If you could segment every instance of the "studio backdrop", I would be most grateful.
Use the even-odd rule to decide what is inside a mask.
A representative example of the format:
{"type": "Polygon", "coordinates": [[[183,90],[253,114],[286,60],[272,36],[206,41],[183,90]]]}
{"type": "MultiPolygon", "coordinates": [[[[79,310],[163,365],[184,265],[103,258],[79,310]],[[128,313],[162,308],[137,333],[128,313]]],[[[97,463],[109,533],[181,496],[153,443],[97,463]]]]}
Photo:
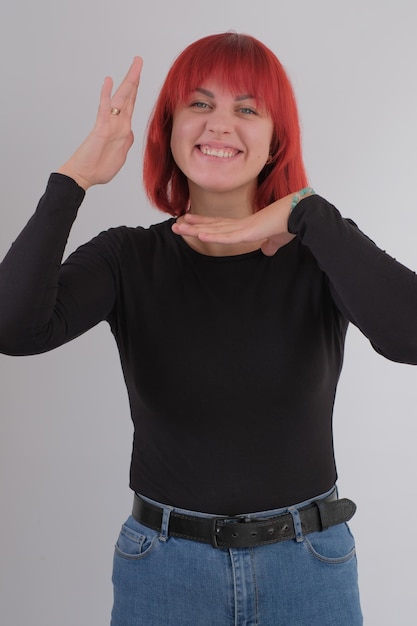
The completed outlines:
{"type": "MultiPolygon", "coordinates": [[[[124,168],[112,183],[89,190],[71,234],[66,254],[102,230],[122,224],[147,226],[166,217],[148,204],[141,185],[143,135],[155,98],[171,62],[188,43],[202,36],[231,29],[251,34],[265,42],[279,57],[292,79],[300,109],[306,167],[312,187],[352,220],[382,248],[411,268],[417,268],[417,203],[415,189],[417,161],[417,48],[415,3],[410,0],[352,0],[348,3],[337,0],[213,0],[209,3],[132,0],[61,0],[19,0],[3,5],[0,27],[1,99],[1,197],[0,256],[4,254],[33,211],[50,175],[65,161],[93,125],[102,79],[110,74],[118,84],[135,54],[144,57],[144,67],[134,120],[135,143],[124,168]]],[[[0,356],[0,620],[8,626],[101,626],[108,623],[112,603],[111,570],[113,547],[121,524],[130,512],[131,500],[128,479],[132,432],[127,398],[114,341],[105,323],[53,353],[23,358],[0,356]]],[[[348,331],[345,362],[335,406],[334,430],[340,494],[356,501],[359,509],[350,526],[356,536],[363,609],[367,626],[413,626],[416,614],[414,521],[417,515],[416,501],[417,369],[384,360],[354,327],[348,331]]]]}

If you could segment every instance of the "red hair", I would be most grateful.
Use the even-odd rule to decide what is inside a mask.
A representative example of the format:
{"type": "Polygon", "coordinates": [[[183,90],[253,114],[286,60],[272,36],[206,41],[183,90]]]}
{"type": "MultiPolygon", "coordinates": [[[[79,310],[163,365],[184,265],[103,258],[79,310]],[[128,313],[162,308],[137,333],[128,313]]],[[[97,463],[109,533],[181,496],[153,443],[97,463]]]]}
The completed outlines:
{"type": "Polygon", "coordinates": [[[172,66],[163,85],[149,122],[145,147],[143,177],[145,189],[150,199],[158,208],[176,217],[186,212],[190,200],[187,179],[175,163],[170,148],[173,114],[178,103],[185,101],[191,92],[204,83],[209,76],[219,79],[235,93],[252,93],[263,100],[274,127],[271,148],[272,161],[264,167],[258,178],[258,187],[255,198],[255,210],[259,209],[284,196],[307,186],[307,181],[302,156],[298,114],[293,90],[285,70],[275,55],[261,42],[251,36],[229,32],[222,34],[208,36],[193,43],[182,52],[172,66]]]}

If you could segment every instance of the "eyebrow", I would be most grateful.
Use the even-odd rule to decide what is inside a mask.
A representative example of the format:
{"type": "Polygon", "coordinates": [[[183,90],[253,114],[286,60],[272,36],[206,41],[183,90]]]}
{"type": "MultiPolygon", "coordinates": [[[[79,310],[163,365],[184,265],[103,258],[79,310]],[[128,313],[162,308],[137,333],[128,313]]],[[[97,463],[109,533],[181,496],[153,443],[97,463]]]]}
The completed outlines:
{"type": "MultiPolygon", "coordinates": [[[[255,99],[254,95],[248,94],[243,94],[236,96],[235,101],[240,101],[248,99],[255,99]]],[[[196,88],[195,92],[196,91],[199,92],[211,98],[215,98],[215,94],[203,88],[196,88]]]]}

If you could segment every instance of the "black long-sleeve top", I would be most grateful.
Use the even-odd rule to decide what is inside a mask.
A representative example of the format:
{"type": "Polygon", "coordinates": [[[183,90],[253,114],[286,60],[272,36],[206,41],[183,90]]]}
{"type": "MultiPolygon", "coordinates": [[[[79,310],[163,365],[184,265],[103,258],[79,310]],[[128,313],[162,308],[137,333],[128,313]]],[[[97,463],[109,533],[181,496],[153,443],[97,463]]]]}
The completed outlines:
{"type": "Polygon", "coordinates": [[[147,229],[123,227],[107,230],[74,252],[61,266],[61,261],[68,234],[84,196],[83,190],[67,177],[53,173],[36,212],[9,251],[0,267],[0,351],[12,355],[34,354],[53,349],[106,319],[117,342],[135,428],[130,478],[131,488],[158,501],[189,509],[222,514],[267,510],[299,502],[328,490],[337,479],[332,440],[332,412],[336,388],[342,364],[344,340],[349,320],[359,327],[380,354],[395,361],[417,364],[417,276],[378,248],[324,199],[316,195],[303,199],[290,215],[289,230],[298,236],[270,258],[257,251],[236,256],[212,257],[196,252],[171,230],[172,218],[147,229]]]}

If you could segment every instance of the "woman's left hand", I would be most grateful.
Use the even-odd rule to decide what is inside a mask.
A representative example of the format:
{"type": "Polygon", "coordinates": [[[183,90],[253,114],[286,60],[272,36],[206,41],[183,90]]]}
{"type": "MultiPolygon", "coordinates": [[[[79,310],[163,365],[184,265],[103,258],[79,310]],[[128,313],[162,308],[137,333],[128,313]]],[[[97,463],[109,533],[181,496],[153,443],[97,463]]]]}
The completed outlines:
{"type": "Polygon", "coordinates": [[[177,221],[172,227],[173,232],[180,235],[195,237],[204,242],[222,244],[254,243],[262,240],[261,249],[266,256],[273,256],[278,249],[291,241],[296,236],[288,232],[288,221],[291,204],[294,194],[291,194],[244,218],[224,218],[208,217],[187,213],[183,216],[182,221],[177,221]]]}

